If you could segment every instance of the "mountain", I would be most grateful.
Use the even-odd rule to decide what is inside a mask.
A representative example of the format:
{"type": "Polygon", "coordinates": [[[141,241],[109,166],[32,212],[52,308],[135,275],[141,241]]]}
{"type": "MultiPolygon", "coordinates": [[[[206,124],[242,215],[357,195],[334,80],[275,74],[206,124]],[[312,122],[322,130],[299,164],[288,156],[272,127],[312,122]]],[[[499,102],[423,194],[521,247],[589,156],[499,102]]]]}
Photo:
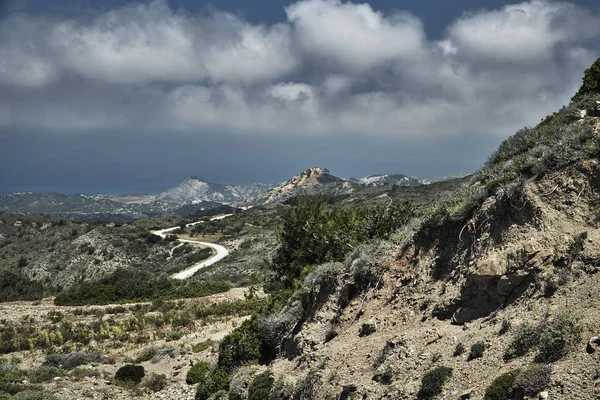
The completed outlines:
{"type": "Polygon", "coordinates": [[[238,205],[253,206],[261,206],[284,202],[287,200],[296,196],[309,195],[342,195],[356,192],[364,188],[361,184],[347,180],[342,179],[330,174],[329,170],[322,168],[310,168],[300,174],[293,177],[285,183],[266,192],[250,198],[238,205]]]}
{"type": "Polygon", "coordinates": [[[224,203],[229,203],[243,200],[249,197],[255,196],[274,188],[275,184],[259,183],[248,185],[227,185],[208,182],[196,176],[191,176],[178,186],[167,190],[161,193],[157,196],[157,200],[168,202],[181,203],[189,202],[208,201],[224,203]]]}
{"type": "Polygon", "coordinates": [[[407,186],[419,186],[423,184],[423,182],[413,177],[409,177],[405,175],[399,174],[393,174],[389,175],[372,175],[359,179],[358,182],[362,184],[367,186],[386,187],[391,187],[398,186],[402,187],[407,186]]]}

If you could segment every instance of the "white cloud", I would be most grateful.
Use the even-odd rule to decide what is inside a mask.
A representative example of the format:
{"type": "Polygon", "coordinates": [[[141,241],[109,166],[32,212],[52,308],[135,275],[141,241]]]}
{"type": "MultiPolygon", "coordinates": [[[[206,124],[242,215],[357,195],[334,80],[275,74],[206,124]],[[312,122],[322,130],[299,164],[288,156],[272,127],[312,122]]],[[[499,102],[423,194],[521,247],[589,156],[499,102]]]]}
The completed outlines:
{"type": "Polygon", "coordinates": [[[575,45],[580,41],[599,35],[598,18],[592,16],[583,9],[572,4],[538,0],[506,6],[498,10],[467,13],[452,24],[448,30],[451,47],[457,49],[460,55],[475,58],[481,61],[512,63],[521,63],[550,61],[559,44],[575,45]]]}
{"type": "Polygon", "coordinates": [[[419,58],[424,51],[424,34],[421,22],[416,18],[407,14],[398,14],[386,17],[382,13],[374,11],[369,4],[344,3],[338,0],[304,0],[291,5],[286,8],[287,15],[294,28],[294,36],[303,52],[325,63],[330,62],[335,69],[364,69],[374,67],[397,60],[419,58]]]}

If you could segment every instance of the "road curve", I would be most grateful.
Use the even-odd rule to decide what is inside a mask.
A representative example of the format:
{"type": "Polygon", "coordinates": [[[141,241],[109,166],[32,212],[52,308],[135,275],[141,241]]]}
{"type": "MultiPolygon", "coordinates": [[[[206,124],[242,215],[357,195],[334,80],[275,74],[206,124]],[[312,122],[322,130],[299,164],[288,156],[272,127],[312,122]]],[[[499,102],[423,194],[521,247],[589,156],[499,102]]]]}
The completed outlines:
{"type": "MultiPolygon", "coordinates": [[[[209,247],[216,250],[217,254],[206,260],[192,265],[184,270],[172,275],[171,278],[181,280],[186,279],[194,275],[199,270],[214,264],[227,256],[229,252],[226,248],[220,245],[212,243],[187,240],[183,239],[178,239],[179,242],[202,245],[209,247]]],[[[168,232],[170,232],[179,229],[179,225],[175,227],[173,227],[155,231],[150,232],[162,238],[166,238],[168,232]]],[[[219,220],[230,216],[234,214],[228,214],[214,217],[210,220],[219,220]]],[[[200,221],[188,224],[185,227],[189,227],[205,222],[203,221],[200,221]]]]}

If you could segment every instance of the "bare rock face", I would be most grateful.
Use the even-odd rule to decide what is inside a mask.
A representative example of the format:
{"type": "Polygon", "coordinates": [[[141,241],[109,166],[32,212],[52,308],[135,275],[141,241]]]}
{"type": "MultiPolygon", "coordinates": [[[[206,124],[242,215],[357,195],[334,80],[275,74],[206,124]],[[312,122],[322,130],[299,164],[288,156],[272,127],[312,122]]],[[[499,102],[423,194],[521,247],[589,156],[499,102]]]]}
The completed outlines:
{"type": "Polygon", "coordinates": [[[451,318],[453,323],[461,325],[486,315],[521,296],[535,280],[535,274],[543,270],[551,256],[550,254],[542,254],[528,244],[519,249],[511,249],[491,254],[487,258],[477,261],[472,269],[466,275],[466,281],[462,287],[460,297],[441,305],[436,311],[437,316],[442,319],[451,318]]]}

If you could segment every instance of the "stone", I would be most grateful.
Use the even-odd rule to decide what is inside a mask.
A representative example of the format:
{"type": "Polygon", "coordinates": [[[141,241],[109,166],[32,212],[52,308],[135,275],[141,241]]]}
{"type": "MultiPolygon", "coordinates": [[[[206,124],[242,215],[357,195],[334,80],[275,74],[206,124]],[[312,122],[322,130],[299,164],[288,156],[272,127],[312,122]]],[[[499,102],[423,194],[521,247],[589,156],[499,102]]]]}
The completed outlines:
{"type": "Polygon", "coordinates": [[[539,399],[545,400],[549,398],[549,393],[547,391],[543,391],[539,393],[539,399]]]}

